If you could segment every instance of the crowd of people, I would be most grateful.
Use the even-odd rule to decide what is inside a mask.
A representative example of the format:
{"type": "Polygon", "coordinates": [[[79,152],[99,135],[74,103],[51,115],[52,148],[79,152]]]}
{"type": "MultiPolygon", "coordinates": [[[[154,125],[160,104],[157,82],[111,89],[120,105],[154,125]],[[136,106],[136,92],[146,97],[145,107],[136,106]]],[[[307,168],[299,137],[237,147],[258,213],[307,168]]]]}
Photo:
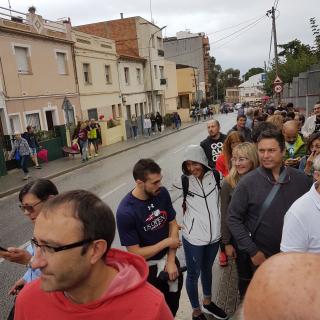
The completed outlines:
{"type": "MultiPolygon", "coordinates": [[[[94,194],[81,189],[60,193],[51,181],[44,179],[29,182],[19,193],[20,208],[34,224],[33,238],[28,249],[10,248],[0,251],[1,258],[28,266],[26,274],[11,287],[10,294],[17,294],[16,304],[10,317],[18,320],[39,319],[78,319],[82,318],[101,319],[105,317],[125,319],[173,319],[177,313],[183,282],[183,269],[176,255],[177,249],[183,245],[187,272],[186,289],[192,309],[192,320],[206,320],[205,314],[210,314],[219,319],[228,319],[229,315],[212,300],[212,289],[215,284],[212,269],[216,256],[220,250],[219,260],[222,267],[235,260],[238,276],[238,288],[243,307],[240,316],[246,320],[279,318],[285,314],[284,319],[317,319],[320,313],[315,311],[319,296],[315,291],[310,276],[317,274],[318,256],[309,253],[320,253],[319,209],[320,205],[320,102],[314,106],[314,114],[303,123],[303,117],[290,104],[285,107],[245,109],[238,115],[236,125],[226,134],[221,133],[218,120],[207,121],[208,137],[196,145],[187,145],[181,165],[181,178],[173,185],[181,193],[183,221],[179,226],[168,190],[161,185],[162,173],[160,166],[153,159],[140,159],[133,167],[134,188],[120,201],[115,218],[110,208],[94,194]],[[127,252],[111,248],[117,227],[121,244],[127,248],[127,252]],[[309,302],[309,310],[299,317],[299,297],[309,302]],[[302,266],[305,258],[311,275],[304,273],[302,266]],[[200,277],[202,297],[200,302],[198,282],[200,277]]],[[[84,123],[79,126],[78,139],[82,130],[87,130],[84,123]]],[[[82,140],[81,149],[88,147],[82,140]]]]}

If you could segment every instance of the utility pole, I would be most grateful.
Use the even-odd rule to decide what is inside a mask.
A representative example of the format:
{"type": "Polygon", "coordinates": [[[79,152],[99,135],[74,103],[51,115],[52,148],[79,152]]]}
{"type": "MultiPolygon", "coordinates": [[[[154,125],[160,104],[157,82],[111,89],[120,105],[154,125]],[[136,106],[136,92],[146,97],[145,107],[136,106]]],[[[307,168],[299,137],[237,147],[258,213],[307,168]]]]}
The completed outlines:
{"type": "Polygon", "coordinates": [[[275,64],[276,70],[276,76],[278,76],[278,59],[277,42],[276,26],[275,19],[275,9],[273,6],[271,10],[272,22],[272,28],[273,32],[274,46],[275,64]]]}

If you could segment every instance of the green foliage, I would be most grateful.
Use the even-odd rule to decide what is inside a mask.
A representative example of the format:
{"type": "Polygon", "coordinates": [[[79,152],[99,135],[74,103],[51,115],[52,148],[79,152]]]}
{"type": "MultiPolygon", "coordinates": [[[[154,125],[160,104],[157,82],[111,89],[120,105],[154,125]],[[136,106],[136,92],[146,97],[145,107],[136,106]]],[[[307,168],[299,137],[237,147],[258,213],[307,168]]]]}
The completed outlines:
{"type": "Polygon", "coordinates": [[[109,119],[107,122],[107,128],[112,128],[117,126],[118,125],[117,121],[113,119],[109,119]]]}
{"type": "Polygon", "coordinates": [[[252,68],[251,68],[245,73],[243,77],[245,82],[246,81],[250,78],[250,77],[264,72],[264,69],[260,67],[254,67],[252,68]]]}
{"type": "Polygon", "coordinates": [[[312,47],[312,49],[318,60],[320,60],[320,29],[316,22],[316,18],[312,17],[314,18],[310,18],[310,23],[312,32],[314,36],[314,47],[312,47]]]}
{"type": "Polygon", "coordinates": [[[172,124],[172,114],[167,113],[163,118],[163,122],[166,127],[170,127],[172,124]]]}
{"type": "Polygon", "coordinates": [[[56,131],[52,130],[47,131],[43,130],[38,130],[40,131],[35,132],[35,135],[38,141],[44,141],[52,139],[57,137],[57,135],[56,131]]]}

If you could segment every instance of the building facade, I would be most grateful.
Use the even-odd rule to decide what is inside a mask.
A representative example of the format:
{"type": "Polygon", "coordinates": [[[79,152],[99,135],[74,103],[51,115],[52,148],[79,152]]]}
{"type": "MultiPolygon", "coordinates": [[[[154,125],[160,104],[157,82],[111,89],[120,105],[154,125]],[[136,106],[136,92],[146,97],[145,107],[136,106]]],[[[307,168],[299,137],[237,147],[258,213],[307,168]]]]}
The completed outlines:
{"type": "Polygon", "coordinates": [[[265,74],[266,73],[261,73],[250,77],[248,80],[243,83],[239,85],[239,95],[240,101],[241,103],[246,102],[250,103],[251,102],[256,102],[261,101],[262,97],[265,95],[264,88],[263,78],[265,74]]]}
{"type": "Polygon", "coordinates": [[[165,69],[166,86],[165,89],[165,113],[172,113],[177,111],[178,103],[178,95],[177,80],[177,76],[176,63],[172,61],[166,60],[164,61],[165,69]]]}
{"type": "Polygon", "coordinates": [[[116,44],[117,53],[121,56],[146,59],[143,70],[144,89],[147,93],[148,100],[146,113],[155,112],[160,111],[163,115],[164,103],[164,91],[166,82],[164,76],[164,58],[163,43],[161,31],[162,29],[146,20],[141,17],[132,17],[78,26],[75,29],[88,33],[115,40],[116,44]]]}
{"type": "Polygon", "coordinates": [[[206,37],[204,33],[192,33],[188,31],[181,32],[177,32],[176,37],[171,37],[165,38],[163,42],[164,46],[164,51],[166,59],[174,61],[178,64],[186,65],[194,67],[199,70],[199,77],[197,85],[197,90],[196,99],[200,102],[204,98],[209,95],[209,57],[210,46],[208,37],[206,37]]]}
{"type": "Polygon", "coordinates": [[[1,108],[2,134],[8,135],[17,132],[24,132],[28,124],[39,130],[52,130],[55,125],[64,124],[68,121],[73,124],[81,117],[81,112],[73,55],[73,44],[71,36],[71,26],[70,21],[55,22],[43,19],[32,10],[27,14],[5,9],[1,9],[4,15],[0,15],[0,45],[1,49],[0,56],[1,60],[2,98],[6,108],[1,108]],[[64,108],[64,101],[68,101],[69,109],[64,108]]]}
{"type": "Polygon", "coordinates": [[[73,30],[72,37],[75,44],[75,57],[77,74],[79,86],[80,102],[82,111],[83,119],[94,119],[98,120],[100,116],[104,116],[105,120],[111,117],[115,118],[122,116],[122,105],[118,72],[118,59],[115,47],[115,41],[73,30]]]}
{"type": "Polygon", "coordinates": [[[231,88],[226,88],[225,97],[225,101],[228,103],[239,103],[240,101],[239,92],[239,88],[237,87],[229,87],[231,88]]]}

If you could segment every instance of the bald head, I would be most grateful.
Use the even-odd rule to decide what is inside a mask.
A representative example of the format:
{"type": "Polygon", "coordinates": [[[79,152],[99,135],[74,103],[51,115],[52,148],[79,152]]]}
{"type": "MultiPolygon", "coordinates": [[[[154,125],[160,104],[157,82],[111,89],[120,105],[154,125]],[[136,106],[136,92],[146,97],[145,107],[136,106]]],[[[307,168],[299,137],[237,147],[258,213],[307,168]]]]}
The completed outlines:
{"type": "Polygon", "coordinates": [[[298,125],[296,121],[292,120],[288,121],[283,124],[283,128],[282,131],[286,142],[293,144],[296,140],[298,136],[298,125]]]}
{"type": "Polygon", "coordinates": [[[212,120],[210,120],[207,124],[208,133],[210,137],[215,138],[219,137],[220,131],[220,124],[218,120],[214,119],[212,120]]]}
{"type": "Polygon", "coordinates": [[[320,313],[319,309],[320,301],[320,292],[319,288],[320,284],[320,256],[315,254],[301,253],[281,253],[270,258],[259,267],[252,280],[246,294],[244,302],[244,320],[271,320],[275,319],[288,320],[316,320],[320,319],[320,313]]]}

